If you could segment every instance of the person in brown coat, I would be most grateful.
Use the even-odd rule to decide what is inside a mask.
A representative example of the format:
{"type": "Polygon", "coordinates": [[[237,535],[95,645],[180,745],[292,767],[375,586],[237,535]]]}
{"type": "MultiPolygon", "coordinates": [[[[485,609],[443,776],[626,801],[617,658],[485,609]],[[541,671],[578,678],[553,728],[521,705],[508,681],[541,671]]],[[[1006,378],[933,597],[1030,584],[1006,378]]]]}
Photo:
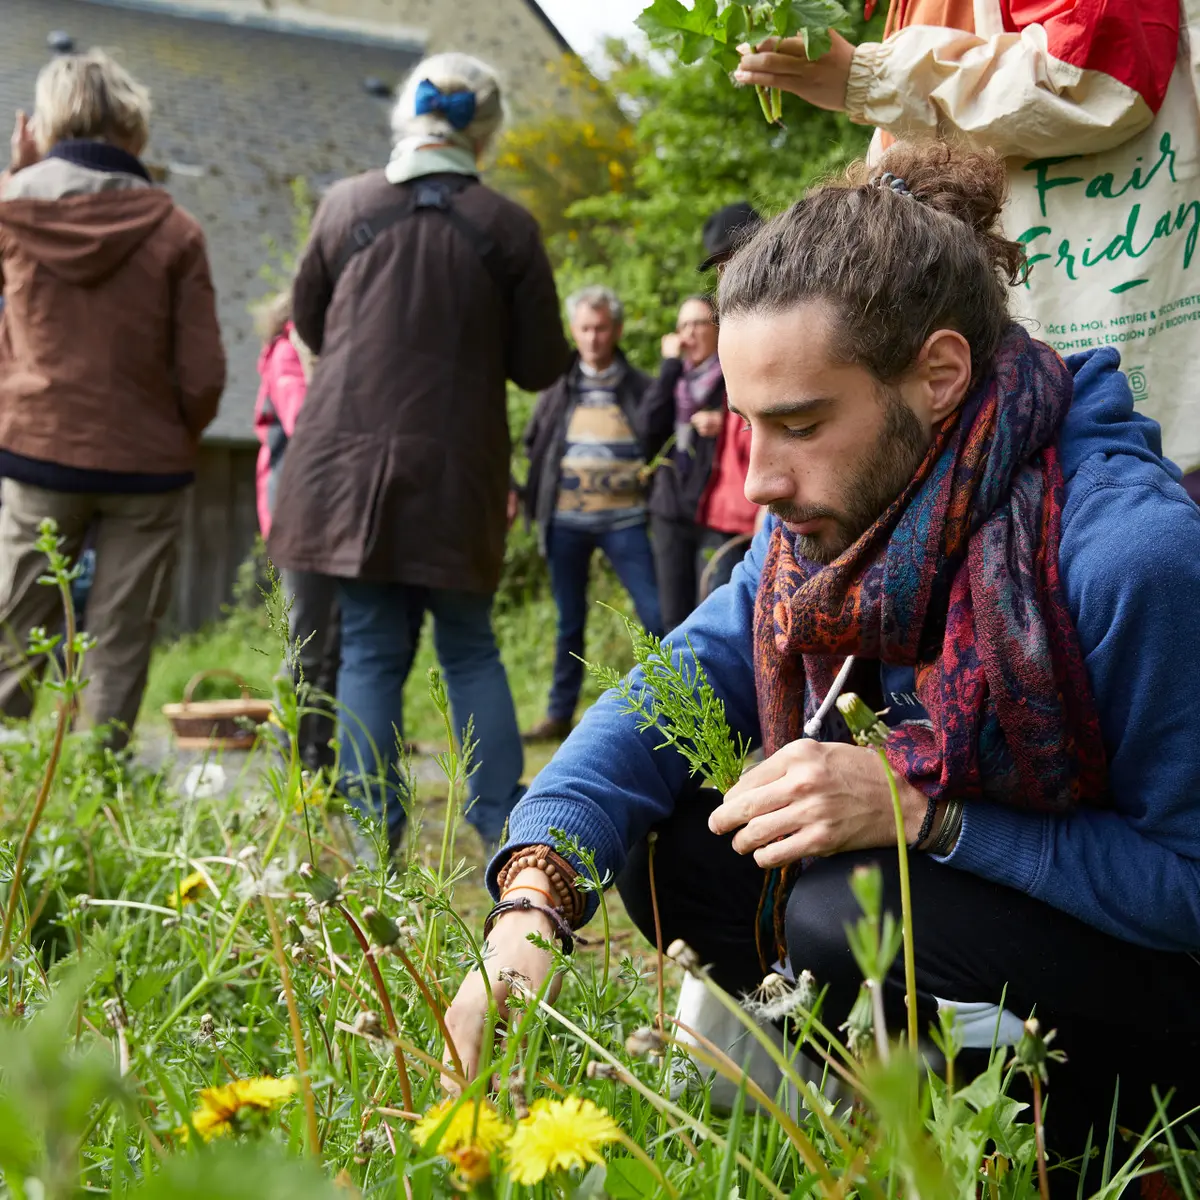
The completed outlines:
{"type": "Polygon", "coordinates": [[[362,810],[385,818],[393,845],[404,828],[403,792],[392,764],[403,729],[402,693],[412,665],[421,615],[432,612],[436,647],[458,732],[472,722],[479,768],[471,777],[469,818],[487,844],[496,842],[519,795],[523,756],[512,697],[491,626],[492,598],[499,584],[508,524],[510,438],[507,420],[506,379],[531,392],[550,386],[569,362],[554,279],[535,220],[527,211],[479,182],[477,160],[502,122],[501,90],[492,69],[463,54],[441,54],[421,62],[403,87],[392,120],[397,142],[389,166],[336,184],[322,203],[293,285],[293,321],[300,338],[319,356],[283,467],[268,550],[280,567],[338,576],[343,655],[337,688],[344,791],[362,810]]]}
{"type": "Polygon", "coordinates": [[[90,530],[96,554],[96,573],[89,601],[88,627],[96,642],[84,663],[90,684],[83,693],[82,718],[88,725],[111,725],[114,744],[124,745],[139,709],[156,629],[169,601],[186,490],[193,480],[200,435],[216,414],[226,370],[204,237],[198,223],[157,186],[138,157],[148,139],[149,93],[102,51],[57,58],[39,73],[33,122],[18,114],[9,171],[0,177],[0,288],[7,298],[0,323],[0,709],[7,716],[29,715],[32,679],[44,666],[24,655],[31,629],[62,624],[58,591],[38,584],[47,562],[35,546],[43,519],[54,519],[68,556],[76,559],[90,530]]]}

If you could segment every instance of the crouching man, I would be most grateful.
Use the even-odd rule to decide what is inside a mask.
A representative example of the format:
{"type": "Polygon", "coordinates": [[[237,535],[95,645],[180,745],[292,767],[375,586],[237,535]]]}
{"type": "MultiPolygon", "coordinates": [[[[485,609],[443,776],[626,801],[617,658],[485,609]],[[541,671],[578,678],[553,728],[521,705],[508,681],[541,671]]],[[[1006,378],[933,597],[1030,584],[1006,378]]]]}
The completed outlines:
{"type": "MultiPolygon", "coordinates": [[[[1158,426],[1137,414],[1115,349],[1096,349],[1064,361],[1010,318],[1007,286],[1020,276],[1022,250],[997,231],[1006,178],[1000,158],[899,145],[845,186],[823,186],[764,227],[729,263],[719,284],[720,351],[730,403],[753,431],[746,497],[773,512],[733,577],[671,636],[679,653],[689,641],[738,732],[764,748],[766,758],[722,798],[703,790],[655,729],[641,733],[613,694],[596,704],[512,814],[509,841],[489,867],[489,886],[508,901],[490,924],[487,969],[502,1004],[505,968],[541,982],[550,959],[527,938],[586,921],[596,902],[571,882],[580,866],[554,854],[552,830],[564,830],[592,849],[644,933],[652,936],[645,837],[657,829],[655,871],[664,940],[686,939],[729,991],[746,992],[777,962],[812,971],[827,989],[826,1024],[844,1021],[861,981],[843,933],[858,912],[846,879],[858,863],[880,863],[888,908],[899,914],[894,821],[885,773],[875,753],[852,745],[829,696],[846,658],[854,658],[846,685],[885,713],[911,853],[917,984],[923,1029],[942,1003],[997,1005],[1055,1028],[1070,1060],[1053,1075],[1050,1145],[1077,1154],[1092,1122],[1103,1140],[1119,1074],[1122,1124],[1138,1129],[1152,1111],[1150,1084],[1179,1088],[1173,1111],[1192,1101],[1200,1076],[1200,691],[1200,514],[1160,455],[1158,426]]],[[[478,973],[466,980],[447,1017],[464,1062],[475,1064],[487,1001],[478,973]]],[[[896,963],[885,999],[891,1028],[904,1026],[902,964],[896,963]]]]}

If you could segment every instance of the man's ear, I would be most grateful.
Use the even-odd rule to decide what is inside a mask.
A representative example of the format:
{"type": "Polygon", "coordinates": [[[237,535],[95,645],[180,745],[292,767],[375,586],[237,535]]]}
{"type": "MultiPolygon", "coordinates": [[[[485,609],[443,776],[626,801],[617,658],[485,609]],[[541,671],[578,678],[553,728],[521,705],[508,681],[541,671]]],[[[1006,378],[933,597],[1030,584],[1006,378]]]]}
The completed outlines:
{"type": "Polygon", "coordinates": [[[914,373],[920,381],[923,405],[927,417],[931,424],[937,424],[954,412],[969,390],[972,376],[972,357],[970,347],[963,335],[954,330],[940,329],[931,334],[919,353],[914,373]]]}

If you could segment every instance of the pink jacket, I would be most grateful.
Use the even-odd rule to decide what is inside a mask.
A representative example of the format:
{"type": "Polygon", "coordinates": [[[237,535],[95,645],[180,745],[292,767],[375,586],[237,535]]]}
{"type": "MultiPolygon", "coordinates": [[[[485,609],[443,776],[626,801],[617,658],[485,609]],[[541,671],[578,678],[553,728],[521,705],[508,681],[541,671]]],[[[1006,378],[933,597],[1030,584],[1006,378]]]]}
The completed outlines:
{"type": "Polygon", "coordinates": [[[254,424],[256,435],[261,445],[257,461],[256,475],[257,505],[260,527],[264,538],[269,535],[274,497],[274,488],[286,444],[293,434],[298,416],[306,395],[306,382],[299,354],[289,339],[292,327],[290,322],[281,334],[263,348],[258,365],[261,382],[256,403],[254,424]]]}

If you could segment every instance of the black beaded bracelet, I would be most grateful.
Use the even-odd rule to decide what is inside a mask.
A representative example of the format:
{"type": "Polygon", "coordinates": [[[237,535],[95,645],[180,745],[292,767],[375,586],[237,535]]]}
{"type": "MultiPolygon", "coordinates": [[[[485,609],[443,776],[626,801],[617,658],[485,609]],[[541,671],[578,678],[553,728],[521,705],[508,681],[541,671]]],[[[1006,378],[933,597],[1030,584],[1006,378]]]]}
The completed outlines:
{"type": "Polygon", "coordinates": [[[499,917],[513,911],[537,911],[548,917],[554,925],[564,955],[570,955],[574,948],[574,938],[571,928],[560,910],[531,900],[527,896],[518,899],[502,900],[494,906],[485,921],[483,932],[486,940],[499,917]]]}
{"type": "Polygon", "coordinates": [[[930,797],[927,802],[927,807],[923,822],[916,838],[910,845],[909,849],[920,849],[931,833],[936,815],[938,801],[934,798],[930,797]]]}

